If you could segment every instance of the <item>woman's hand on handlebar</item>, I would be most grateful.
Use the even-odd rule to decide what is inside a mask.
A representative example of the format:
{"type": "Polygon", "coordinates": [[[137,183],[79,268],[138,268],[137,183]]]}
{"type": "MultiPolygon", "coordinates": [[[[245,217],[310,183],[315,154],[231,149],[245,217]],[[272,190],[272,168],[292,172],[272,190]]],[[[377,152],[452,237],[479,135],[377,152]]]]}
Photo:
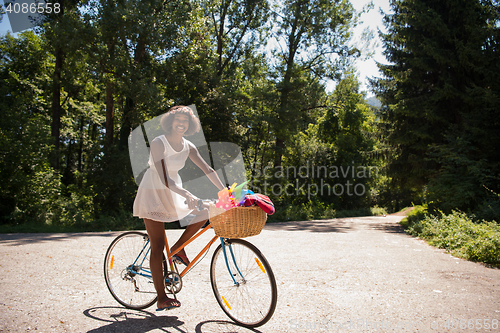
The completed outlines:
{"type": "Polygon", "coordinates": [[[189,209],[198,209],[199,203],[201,200],[195,196],[191,194],[186,197],[186,199],[185,203],[187,203],[189,209]]]}
{"type": "MultiPolygon", "coordinates": [[[[211,200],[207,199],[208,200],[197,199],[196,206],[197,207],[193,208],[199,211],[206,209],[208,209],[210,205],[210,203],[213,203],[214,201],[215,200],[211,200]]],[[[184,201],[185,204],[189,203],[186,201],[184,201]]],[[[188,206],[190,209],[194,209],[192,208],[188,206]]]]}

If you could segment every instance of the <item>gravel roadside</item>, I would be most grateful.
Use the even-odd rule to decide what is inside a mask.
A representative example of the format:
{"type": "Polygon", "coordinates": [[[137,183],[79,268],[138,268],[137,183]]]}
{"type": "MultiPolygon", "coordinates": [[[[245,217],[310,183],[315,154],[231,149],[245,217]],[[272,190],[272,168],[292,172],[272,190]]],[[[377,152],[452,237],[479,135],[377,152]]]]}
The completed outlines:
{"type": "MultiPolygon", "coordinates": [[[[261,250],[271,264],[278,283],[278,303],[274,317],[265,325],[252,331],[232,324],[216,303],[210,285],[209,272],[210,258],[215,246],[209,253],[183,280],[184,286],[179,296],[183,307],[167,312],[156,313],[154,307],[141,311],[128,310],[118,305],[107,290],[102,273],[104,255],[109,244],[118,232],[95,233],[41,234],[0,234],[0,265],[3,272],[0,277],[0,332],[271,332],[500,332],[500,270],[456,258],[406,234],[398,224],[402,216],[386,216],[268,224],[260,235],[247,239],[261,250]]],[[[188,254],[197,252],[211,237],[212,232],[208,232],[187,249],[188,254]]],[[[181,234],[182,230],[168,230],[169,239],[174,240],[181,234]]]]}

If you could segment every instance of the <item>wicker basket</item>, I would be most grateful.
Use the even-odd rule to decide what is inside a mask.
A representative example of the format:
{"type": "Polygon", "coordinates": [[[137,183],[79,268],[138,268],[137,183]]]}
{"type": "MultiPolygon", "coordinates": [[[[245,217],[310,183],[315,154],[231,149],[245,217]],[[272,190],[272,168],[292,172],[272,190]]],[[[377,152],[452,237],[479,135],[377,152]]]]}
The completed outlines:
{"type": "Polygon", "coordinates": [[[210,222],[217,236],[227,238],[243,238],[258,235],[262,230],[267,219],[267,215],[259,206],[243,207],[235,207],[227,211],[222,208],[218,208],[212,203],[209,208],[210,222]]]}

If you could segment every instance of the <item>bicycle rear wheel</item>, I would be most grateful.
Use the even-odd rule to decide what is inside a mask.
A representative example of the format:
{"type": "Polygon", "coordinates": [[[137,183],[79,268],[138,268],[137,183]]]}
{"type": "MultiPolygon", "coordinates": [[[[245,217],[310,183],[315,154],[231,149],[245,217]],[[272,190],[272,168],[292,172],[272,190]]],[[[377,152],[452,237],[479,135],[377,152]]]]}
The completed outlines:
{"type": "Polygon", "coordinates": [[[266,323],[272,316],[275,310],[277,299],[277,290],[275,278],[269,263],[257,248],[249,242],[239,239],[226,239],[224,243],[228,246],[219,245],[215,251],[211,262],[210,275],[212,288],[218,303],[226,314],[237,324],[247,327],[257,327],[266,323]]]}
{"type": "Polygon", "coordinates": [[[122,305],[128,308],[135,309],[143,309],[149,307],[155,303],[157,299],[157,294],[155,290],[149,266],[149,256],[150,252],[149,239],[147,233],[132,231],[123,233],[114,239],[107,250],[104,262],[104,273],[106,284],[113,297],[122,305]]]}

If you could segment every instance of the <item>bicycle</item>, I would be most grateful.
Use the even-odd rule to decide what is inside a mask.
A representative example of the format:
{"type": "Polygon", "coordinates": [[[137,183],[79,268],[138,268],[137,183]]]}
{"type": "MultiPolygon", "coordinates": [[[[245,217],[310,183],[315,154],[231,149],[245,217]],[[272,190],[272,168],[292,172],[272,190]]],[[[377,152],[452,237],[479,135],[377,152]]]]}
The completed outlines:
{"type": "MultiPolygon", "coordinates": [[[[211,228],[209,220],[204,227],[173,253],[169,249],[166,232],[165,236],[165,247],[167,256],[163,257],[164,282],[167,293],[175,296],[182,290],[182,279],[219,238],[221,243],[214,251],[210,266],[210,279],[215,298],[226,315],[239,325],[250,328],[262,326],[273,316],[277,301],[277,288],[275,278],[271,267],[266,259],[257,247],[245,240],[220,237],[215,235],[180,274],[176,264],[171,258],[177,253],[211,228]]],[[[155,304],[157,297],[149,267],[149,238],[147,233],[138,231],[130,231],[117,236],[111,243],[106,253],[104,263],[104,274],[107,287],[115,300],[127,308],[134,309],[145,309],[155,304]]]]}

